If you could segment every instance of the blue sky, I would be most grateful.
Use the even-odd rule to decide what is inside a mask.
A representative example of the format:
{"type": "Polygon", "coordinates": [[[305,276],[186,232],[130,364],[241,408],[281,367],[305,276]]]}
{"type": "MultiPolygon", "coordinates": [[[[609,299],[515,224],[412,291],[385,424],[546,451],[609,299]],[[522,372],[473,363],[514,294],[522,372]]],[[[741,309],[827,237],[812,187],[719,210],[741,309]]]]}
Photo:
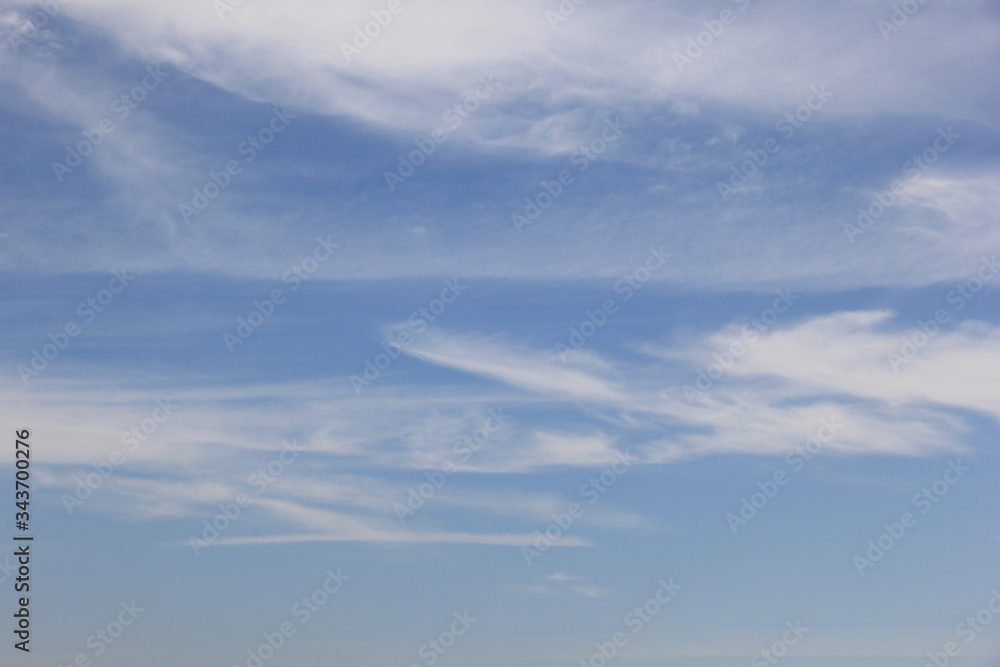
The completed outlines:
{"type": "MultiPolygon", "coordinates": [[[[58,0],[0,6],[0,93],[2,419],[6,433],[32,431],[32,652],[2,646],[3,664],[355,666],[774,665],[889,667],[941,663],[986,667],[1000,659],[997,501],[1000,340],[997,39],[1000,15],[990,2],[620,2],[157,2],[58,0]]],[[[15,603],[8,561],[0,556],[6,610],[15,603]]],[[[3,488],[13,490],[13,455],[3,462],[3,488]]]]}

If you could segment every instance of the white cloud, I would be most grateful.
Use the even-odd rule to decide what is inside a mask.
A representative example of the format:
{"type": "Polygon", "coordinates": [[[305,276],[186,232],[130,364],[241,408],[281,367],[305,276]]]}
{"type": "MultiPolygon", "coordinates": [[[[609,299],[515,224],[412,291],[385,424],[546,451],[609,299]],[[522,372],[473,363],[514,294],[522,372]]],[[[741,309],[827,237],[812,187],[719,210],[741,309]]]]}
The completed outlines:
{"type": "Polygon", "coordinates": [[[937,325],[941,330],[913,355],[913,360],[893,370],[888,354],[903,355],[903,340],[921,331],[917,323],[931,320],[938,309],[951,310],[950,305],[943,301],[929,306],[926,316],[910,323],[894,321],[892,330],[880,330],[879,326],[888,322],[891,314],[886,312],[846,312],[810,319],[796,326],[777,331],[750,347],[743,362],[734,365],[733,374],[740,377],[768,375],[780,378],[808,392],[840,393],[883,401],[889,405],[914,406],[926,403],[975,410],[1000,419],[1000,388],[991,370],[1000,359],[1000,329],[982,323],[966,322],[954,328],[937,325]]]}
{"type": "MultiPolygon", "coordinates": [[[[489,409],[506,405],[512,417],[495,440],[470,460],[461,475],[534,473],[561,467],[595,470],[608,466],[620,452],[629,451],[643,463],[676,463],[693,457],[730,453],[783,455],[817,435],[824,424],[835,433],[823,445],[824,454],[918,456],[968,450],[966,410],[1000,421],[1000,391],[991,373],[1000,363],[1000,329],[969,321],[940,331],[898,373],[891,369],[885,355],[896,350],[907,330],[886,310],[815,315],[762,334],[704,392],[685,393],[683,388],[738,332],[731,327],[704,337],[702,343],[668,349],[645,345],[653,364],[638,367],[604,358],[581,369],[559,367],[544,353],[477,335],[425,335],[426,343],[413,349],[419,359],[508,383],[509,388],[462,385],[411,392],[386,385],[357,398],[341,377],[341,390],[331,391],[331,381],[235,387],[208,387],[180,378],[170,383],[199,387],[169,394],[180,407],[87,502],[96,509],[131,517],[198,516],[248,488],[248,476],[275,458],[283,440],[296,440],[305,452],[260,496],[246,535],[226,537],[229,544],[312,539],[387,542],[460,541],[515,544],[519,535],[455,532],[431,526],[445,510],[488,515],[529,529],[568,503],[557,495],[512,493],[501,488],[473,490],[461,482],[441,488],[419,530],[397,525],[392,509],[422,477],[388,479],[384,472],[434,469],[450,458],[453,438],[481,424],[489,409]],[[539,429],[533,415],[572,409],[574,427],[565,430],[539,429]],[[303,531],[277,534],[270,526],[292,524],[303,531]],[[206,469],[228,471],[225,476],[205,477],[206,469]]],[[[40,482],[72,495],[76,477],[93,471],[88,464],[108,459],[113,449],[124,451],[119,435],[149,416],[160,393],[103,380],[100,387],[54,375],[42,378],[30,393],[7,387],[0,399],[33,425],[35,436],[53,443],[39,460],[40,482]]],[[[602,505],[581,519],[581,525],[639,531],[657,529],[643,517],[602,505]]]]}
{"type": "Polygon", "coordinates": [[[752,4],[744,13],[734,5],[736,19],[686,71],[678,72],[673,59],[715,14],[698,5],[663,6],[645,1],[581,7],[556,30],[551,29],[543,7],[526,0],[497,5],[480,0],[403,2],[403,11],[349,63],[340,49],[384,2],[356,2],[333,5],[312,0],[267,4],[244,4],[220,19],[209,4],[192,0],[163,3],[137,3],[126,0],[76,0],[64,10],[73,18],[107,28],[131,51],[149,60],[168,60],[196,76],[249,97],[277,103],[302,103],[325,113],[353,115],[374,123],[426,128],[426,114],[455,93],[477,71],[495,70],[519,91],[539,93],[556,103],[569,98],[593,105],[663,100],[680,95],[764,108],[799,103],[798,97],[814,83],[820,58],[828,81],[854,108],[933,113],[961,104],[984,120],[992,118],[967,83],[972,71],[993,47],[988,22],[973,1],[952,3],[946,10],[928,6],[887,44],[875,24],[883,5],[835,3],[825,10],[802,14],[793,3],[752,4]],[[914,69],[926,73],[921,78],[904,75],[914,69]],[[833,51],[843,55],[833,62],[825,55],[833,51]],[[598,55],[591,46],[596,42],[606,46],[598,55]]]}
{"type": "MultiPolygon", "coordinates": [[[[354,62],[347,62],[338,47],[382,2],[242,4],[220,20],[210,2],[137,3],[131,0],[73,0],[58,16],[107,30],[130,56],[166,64],[168,89],[189,75],[252,101],[301,108],[313,120],[326,116],[362,122],[375,136],[399,138],[400,146],[440,125],[442,113],[487,73],[505,84],[449,141],[448,150],[537,166],[539,159],[572,151],[609,117],[660,118],[676,116],[710,124],[704,144],[671,124],[653,123],[600,159],[645,170],[645,194],[610,189],[599,203],[560,201],[533,230],[527,244],[501,223],[513,210],[459,211],[408,209],[388,215],[406,229],[421,227],[420,252],[413,253],[412,235],[386,233],[384,214],[374,226],[364,205],[353,211],[325,210],[308,196],[290,193],[284,181],[295,162],[260,163],[192,226],[179,225],[176,208],[209,169],[220,167],[196,126],[137,110],[87,161],[86,195],[27,202],[9,194],[11,240],[0,253],[13,269],[45,273],[100,271],[127,256],[140,271],[205,271],[246,278],[273,278],[299,259],[317,232],[336,232],[346,251],[315,274],[316,280],[367,279],[439,275],[446,268],[461,275],[535,279],[615,278],[651,240],[679,239],[685,247],[654,279],[684,286],[763,288],[778,282],[820,288],[884,285],[918,286],[960,277],[981,248],[996,245],[994,175],[987,167],[971,167],[957,154],[979,139],[969,134],[929,172],[908,185],[903,201],[857,244],[848,245],[841,228],[855,218],[849,199],[862,188],[843,189],[845,208],[788,206],[787,192],[802,190],[794,181],[770,174],[755,196],[720,208],[711,183],[696,190],[675,181],[681,175],[727,174],[729,162],[702,149],[713,143],[732,143],[748,129],[766,127],[802,102],[813,84],[826,83],[836,96],[822,111],[826,132],[893,118],[930,118],[988,128],[996,122],[979,88],[980,70],[992,64],[994,17],[970,0],[941,8],[929,4],[887,43],[874,24],[885,8],[877,3],[835,3],[819,11],[802,12],[795,3],[754,3],[682,74],[671,58],[715,16],[700,4],[638,2],[582,6],[555,31],[550,28],[543,8],[528,0],[504,3],[424,1],[410,4],[354,62]],[[52,230],[70,228],[73,244],[53,242],[52,230]],[[283,202],[280,213],[261,208],[270,197],[283,202]],[[683,203],[665,212],[656,196],[683,203]],[[756,207],[757,195],[770,204],[766,212],[756,207]],[[629,197],[628,216],[616,203],[629,197]]],[[[55,64],[1,52],[0,71],[35,106],[18,111],[84,130],[100,119],[115,93],[135,82],[81,66],[70,56],[55,64]]],[[[45,39],[64,39],[70,52],[95,34],[70,23],[45,39]]],[[[321,188],[322,168],[309,166],[299,180],[321,188]]],[[[525,192],[542,176],[526,167],[525,192]]],[[[152,94],[186,95],[180,86],[152,94]]],[[[353,166],[335,163],[331,177],[353,166]]],[[[33,4],[16,2],[21,17],[33,4]]],[[[798,149],[789,145],[778,158],[785,159],[798,149]]],[[[394,148],[386,154],[387,167],[396,161],[394,148]]],[[[9,105],[28,106],[15,95],[9,105]]]]}
{"type": "Polygon", "coordinates": [[[601,401],[618,401],[624,399],[613,386],[598,378],[560,363],[552,354],[540,353],[509,345],[494,338],[447,335],[436,331],[422,336],[412,345],[406,348],[406,353],[429,362],[496,379],[513,386],[546,395],[571,399],[601,401]]]}

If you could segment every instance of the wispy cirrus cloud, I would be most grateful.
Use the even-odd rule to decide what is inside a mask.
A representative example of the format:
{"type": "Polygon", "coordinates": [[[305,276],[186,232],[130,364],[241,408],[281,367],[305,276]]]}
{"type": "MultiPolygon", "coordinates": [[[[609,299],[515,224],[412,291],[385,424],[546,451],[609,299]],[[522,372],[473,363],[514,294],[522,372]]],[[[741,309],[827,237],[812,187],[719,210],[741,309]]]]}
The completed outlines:
{"type": "Polygon", "coordinates": [[[625,396],[619,393],[610,383],[595,376],[563,365],[551,354],[532,351],[485,337],[453,336],[441,333],[435,333],[421,338],[412,346],[406,349],[407,354],[432,363],[492,378],[521,389],[561,398],[609,402],[624,400],[625,396]]]}
{"type": "MultiPolygon", "coordinates": [[[[1000,399],[990,373],[1000,355],[1000,335],[994,327],[968,320],[943,324],[903,367],[894,369],[888,359],[915,330],[888,310],[803,315],[780,323],[748,342],[737,325],[706,332],[686,342],[632,344],[629,355],[607,348],[566,363],[509,335],[466,334],[440,329],[426,331],[405,352],[417,365],[450,370],[417,394],[391,377],[358,397],[345,378],[254,384],[196,384],[184,372],[152,383],[136,375],[103,381],[98,389],[70,361],[44,375],[29,394],[8,385],[0,397],[33,425],[39,436],[57,444],[45,450],[39,482],[69,494],[94,461],[107,460],[113,450],[124,451],[127,432],[148,418],[158,401],[168,400],[177,410],[134,450],[87,504],[90,509],[134,518],[195,519],[246,490],[250,476],[273,459],[283,441],[296,441],[307,454],[267,488],[242,529],[225,536],[225,544],[313,540],[514,544],[570,501],[556,494],[505,491],[512,476],[579,470],[582,476],[607,466],[626,451],[647,466],[728,453],[780,456],[805,443],[821,426],[835,433],[823,445],[824,454],[917,456],[966,451],[970,413],[1000,421],[1000,399]],[[399,525],[392,510],[433,472],[461,459],[460,477],[441,488],[413,525],[399,525]],[[460,459],[455,448],[497,408],[510,418],[478,452],[460,459]],[[486,531],[463,530],[462,517],[490,516],[486,531]],[[698,371],[719,364],[708,387],[698,382],[698,371]],[[721,365],[733,340],[743,340],[744,350],[721,365]],[[488,476],[487,488],[471,489],[468,484],[480,475],[488,476]],[[206,469],[230,471],[222,477],[197,472],[206,469]]],[[[658,529],[655,520],[602,503],[580,521],[581,530],[610,527],[640,533],[658,529]]]]}
{"type": "MultiPolygon", "coordinates": [[[[822,290],[884,285],[912,287],[960,277],[982,247],[995,246],[993,168],[972,147],[997,143],[990,95],[979,86],[978,68],[995,49],[990,30],[996,19],[971,0],[944,8],[927,7],[887,44],[874,25],[885,7],[844,1],[806,17],[791,3],[750,4],[688,71],[677,72],[672,59],[711,17],[697,2],[665,7],[639,1],[581,8],[553,31],[541,7],[520,1],[484,13],[482,4],[422,3],[408,6],[352,63],[337,48],[381,5],[361,2],[344,9],[306,1],[276,7],[241,5],[220,20],[212,6],[193,1],[144,5],[116,0],[82,0],[65,5],[45,38],[60,44],[49,58],[2,51],[0,61],[11,90],[4,107],[17,117],[44,116],[45,126],[21,139],[24,154],[60,157],[150,63],[161,63],[170,77],[91,156],[59,198],[9,195],[11,242],[0,248],[0,257],[18,270],[53,274],[100,271],[126,255],[140,272],[214,273],[236,278],[272,278],[297,261],[317,233],[333,233],[349,252],[318,270],[315,281],[439,276],[444,268],[464,276],[537,280],[615,279],[650,242],[673,238],[685,248],[653,280],[685,288],[762,289],[790,283],[822,290]],[[176,207],[232,158],[237,145],[275,105],[295,107],[301,118],[191,225],[181,223],[176,207]],[[423,184],[406,194],[385,192],[383,172],[395,165],[486,72],[505,85],[431,156],[414,180],[423,184]],[[720,202],[716,185],[822,82],[836,97],[754,175],[754,196],[720,202]],[[919,179],[907,184],[903,198],[857,244],[848,244],[842,228],[857,221],[857,209],[902,175],[900,166],[950,123],[962,139],[919,179]],[[503,224],[538,186],[569,166],[577,180],[533,227],[527,244],[503,224]],[[610,116],[630,123],[629,135],[583,174],[570,161],[610,116]],[[133,59],[131,68],[78,61],[95,42],[133,59]],[[443,189],[433,174],[461,174],[469,187],[443,189]],[[797,183],[802,175],[837,186],[807,194],[797,183]],[[344,153],[303,150],[306,127],[314,145],[345,145],[344,153]],[[817,80],[817,54],[851,45],[835,62],[822,57],[824,76],[817,80]],[[225,129],[211,119],[221,104],[238,109],[225,129]],[[49,231],[72,226],[74,243],[65,244],[49,231]],[[609,48],[598,59],[591,47],[596,33],[609,48]],[[191,98],[183,109],[167,101],[181,92],[191,98]],[[837,159],[813,160],[813,154],[835,150],[837,159]],[[782,78],[766,64],[782,60],[782,78]],[[101,28],[79,35],[81,25],[101,28]],[[919,66],[922,77],[904,75],[919,66]]],[[[47,158],[23,176],[35,184],[50,170],[47,158]]],[[[19,1],[11,11],[23,17],[31,4],[19,1]]]]}

